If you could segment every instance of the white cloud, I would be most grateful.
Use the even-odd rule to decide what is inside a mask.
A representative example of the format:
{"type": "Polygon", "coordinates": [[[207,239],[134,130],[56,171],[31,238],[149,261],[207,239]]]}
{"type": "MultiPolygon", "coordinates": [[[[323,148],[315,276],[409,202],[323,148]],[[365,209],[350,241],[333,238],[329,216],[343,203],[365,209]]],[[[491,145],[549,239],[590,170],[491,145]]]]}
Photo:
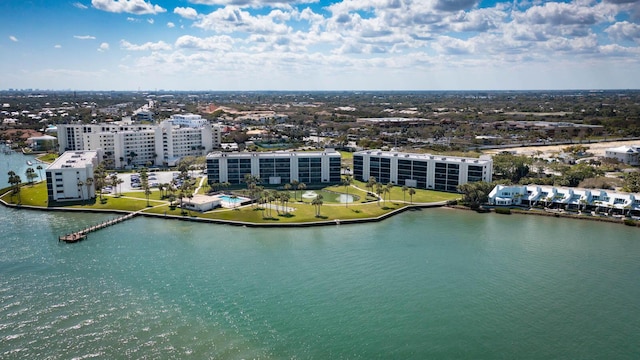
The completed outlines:
{"type": "Polygon", "coordinates": [[[228,51],[232,49],[234,42],[233,38],[229,36],[224,35],[220,36],[216,36],[205,38],[201,38],[189,35],[185,35],[178,38],[175,43],[176,48],[190,49],[194,50],[215,51],[228,51]]]}
{"type": "Polygon", "coordinates": [[[16,37],[12,35],[11,36],[10,34],[9,39],[14,42],[18,42],[18,41],[17,37],[16,37]]]}
{"type": "Polygon", "coordinates": [[[167,10],[158,5],[154,5],[144,0],[92,0],[92,6],[97,9],[109,12],[118,13],[129,13],[138,15],[151,14],[156,14],[165,12],[167,10]]]}
{"type": "Polygon", "coordinates": [[[74,4],[73,2],[73,6],[80,9],[84,9],[83,10],[88,8],[87,6],[79,2],[75,2],[74,4]]]}
{"type": "Polygon", "coordinates": [[[285,23],[273,21],[281,16],[281,12],[273,11],[269,14],[265,15],[254,15],[237,7],[226,7],[218,9],[207,15],[201,16],[199,20],[194,26],[207,30],[222,33],[242,32],[263,34],[272,33],[276,33],[281,34],[289,32],[290,28],[285,23]]]}
{"type": "Polygon", "coordinates": [[[95,36],[87,35],[74,35],[73,37],[80,40],[95,40],[96,38],[95,36]]]}
{"type": "Polygon", "coordinates": [[[190,7],[177,7],[174,9],[174,13],[184,18],[189,19],[194,19],[198,17],[198,14],[196,10],[190,7]]]}
{"type": "Polygon", "coordinates": [[[628,22],[629,21],[622,21],[624,22],[619,22],[612,25],[608,28],[604,30],[610,37],[616,41],[635,41],[636,43],[640,43],[640,25],[628,22]]]}
{"type": "Polygon", "coordinates": [[[126,20],[130,22],[140,22],[140,20],[132,17],[127,17],[127,19],[126,20]]]}
{"type": "Polygon", "coordinates": [[[174,28],[175,26],[176,25],[172,22],[169,22],[165,25],[169,28],[174,28]]]}
{"type": "Polygon", "coordinates": [[[319,0],[190,0],[190,2],[194,4],[226,6],[253,7],[251,8],[274,7],[291,7],[292,5],[301,4],[317,3],[319,0]]]}
{"type": "Polygon", "coordinates": [[[149,18],[148,20],[147,18],[147,22],[150,24],[154,24],[154,22],[155,22],[153,18],[149,18]]]}
{"type": "Polygon", "coordinates": [[[55,44],[57,45],[54,45],[54,48],[59,49],[63,47],[59,44],[55,44]]]}
{"type": "Polygon", "coordinates": [[[141,45],[136,45],[129,42],[125,40],[121,40],[120,45],[122,49],[132,51],[154,51],[171,50],[171,46],[163,41],[155,42],[148,42],[141,45]]]}
{"type": "Polygon", "coordinates": [[[99,52],[104,52],[108,51],[110,47],[108,43],[104,42],[102,43],[101,43],[98,49],[99,52]]]}

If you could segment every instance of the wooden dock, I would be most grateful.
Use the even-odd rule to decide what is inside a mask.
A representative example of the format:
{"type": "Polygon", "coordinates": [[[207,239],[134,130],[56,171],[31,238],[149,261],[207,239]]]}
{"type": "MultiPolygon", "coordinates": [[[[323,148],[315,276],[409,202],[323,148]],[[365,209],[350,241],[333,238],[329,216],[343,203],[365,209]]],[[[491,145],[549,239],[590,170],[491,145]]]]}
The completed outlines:
{"type": "Polygon", "coordinates": [[[59,236],[59,241],[63,241],[67,243],[74,243],[86,239],[89,233],[116,224],[134,217],[138,213],[131,213],[112,220],[107,221],[97,224],[76,232],[59,236]]]}

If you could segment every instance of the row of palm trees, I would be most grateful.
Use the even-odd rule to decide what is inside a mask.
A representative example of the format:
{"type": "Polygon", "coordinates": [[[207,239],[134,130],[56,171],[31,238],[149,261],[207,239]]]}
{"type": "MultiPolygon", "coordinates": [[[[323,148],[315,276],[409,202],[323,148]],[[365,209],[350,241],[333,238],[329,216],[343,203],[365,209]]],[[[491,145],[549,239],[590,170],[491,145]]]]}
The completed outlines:
{"type": "MultiPolygon", "coordinates": [[[[389,198],[392,190],[395,185],[391,182],[387,183],[386,185],[377,181],[375,177],[370,177],[365,185],[369,193],[373,193],[374,189],[378,199],[378,204],[380,204],[380,200],[382,197],[383,203],[386,203],[386,198],[388,194],[389,198]]],[[[403,202],[406,202],[406,193],[408,192],[410,196],[411,203],[414,203],[412,198],[416,191],[414,187],[402,186],[403,196],[403,202]]]]}

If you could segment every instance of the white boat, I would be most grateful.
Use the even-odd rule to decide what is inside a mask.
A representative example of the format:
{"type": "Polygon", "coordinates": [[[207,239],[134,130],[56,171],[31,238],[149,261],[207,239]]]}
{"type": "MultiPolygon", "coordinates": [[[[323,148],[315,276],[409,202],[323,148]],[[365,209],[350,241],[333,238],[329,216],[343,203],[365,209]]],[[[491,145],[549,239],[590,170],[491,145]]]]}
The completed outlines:
{"type": "Polygon", "coordinates": [[[33,164],[33,162],[29,160],[26,161],[26,162],[28,166],[32,166],[33,164]]]}

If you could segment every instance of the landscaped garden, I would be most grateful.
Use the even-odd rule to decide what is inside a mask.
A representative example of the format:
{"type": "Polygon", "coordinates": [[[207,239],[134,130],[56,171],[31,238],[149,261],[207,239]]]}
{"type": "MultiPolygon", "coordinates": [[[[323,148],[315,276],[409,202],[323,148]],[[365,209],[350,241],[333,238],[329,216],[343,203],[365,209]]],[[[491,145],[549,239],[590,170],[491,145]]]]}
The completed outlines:
{"type": "MultiPolygon", "coordinates": [[[[18,195],[9,191],[1,198],[9,203],[47,208],[53,206],[88,210],[92,209],[130,211],[140,211],[166,216],[188,217],[242,222],[279,224],[286,223],[299,223],[353,219],[374,218],[414,203],[430,203],[460,199],[459,194],[414,189],[412,195],[408,189],[397,186],[391,186],[378,197],[366,188],[366,183],[355,181],[349,186],[336,185],[310,190],[292,190],[274,189],[266,192],[273,196],[262,197],[254,203],[233,209],[219,208],[205,213],[183,210],[179,206],[181,199],[176,197],[171,206],[166,190],[163,195],[158,189],[153,189],[148,199],[143,191],[134,191],[116,195],[109,194],[97,195],[95,199],[82,202],[49,204],[47,200],[46,184],[42,182],[31,185],[23,185],[18,195]],[[279,195],[286,192],[288,197],[279,195]],[[349,197],[352,201],[344,202],[349,197]]],[[[184,197],[181,201],[188,201],[189,197],[184,197]]],[[[243,191],[237,190],[239,194],[243,191]]]]}

